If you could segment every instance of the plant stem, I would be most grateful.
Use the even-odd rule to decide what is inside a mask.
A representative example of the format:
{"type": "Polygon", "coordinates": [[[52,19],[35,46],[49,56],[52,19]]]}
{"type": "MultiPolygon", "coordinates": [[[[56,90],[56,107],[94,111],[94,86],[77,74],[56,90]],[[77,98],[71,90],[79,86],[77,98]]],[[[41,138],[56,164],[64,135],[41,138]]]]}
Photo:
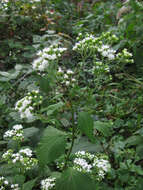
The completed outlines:
{"type": "Polygon", "coordinates": [[[71,154],[74,143],[75,137],[75,127],[74,114],[74,110],[72,106],[72,134],[71,145],[69,150],[65,159],[65,161],[64,170],[67,166],[67,163],[71,154]]]}

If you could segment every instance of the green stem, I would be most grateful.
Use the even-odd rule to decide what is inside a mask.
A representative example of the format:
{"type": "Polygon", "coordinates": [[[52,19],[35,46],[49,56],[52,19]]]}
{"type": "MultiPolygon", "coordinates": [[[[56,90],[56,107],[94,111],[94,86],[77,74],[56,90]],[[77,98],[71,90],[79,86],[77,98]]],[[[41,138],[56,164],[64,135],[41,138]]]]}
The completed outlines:
{"type": "Polygon", "coordinates": [[[75,127],[74,114],[74,110],[72,106],[72,134],[71,145],[69,150],[65,159],[65,162],[64,169],[67,168],[67,164],[71,154],[74,143],[75,137],[75,127]]]}

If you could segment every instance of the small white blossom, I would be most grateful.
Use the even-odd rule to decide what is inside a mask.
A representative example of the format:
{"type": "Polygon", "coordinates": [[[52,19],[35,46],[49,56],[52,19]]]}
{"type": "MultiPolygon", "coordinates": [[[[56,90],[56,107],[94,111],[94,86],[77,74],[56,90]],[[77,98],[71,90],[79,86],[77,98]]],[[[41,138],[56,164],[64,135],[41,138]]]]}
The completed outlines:
{"type": "Polygon", "coordinates": [[[30,148],[24,148],[26,149],[22,149],[18,152],[23,153],[27,156],[30,157],[32,156],[32,150],[28,149],[30,148]]]}
{"type": "Polygon", "coordinates": [[[48,178],[41,181],[41,189],[44,190],[49,190],[51,189],[55,186],[55,182],[56,178],[49,178],[51,177],[48,178]]]}
{"type": "Polygon", "coordinates": [[[91,172],[92,165],[88,164],[86,160],[81,158],[75,158],[73,162],[75,165],[75,167],[73,167],[80,171],[85,170],[87,172],[91,172]],[[77,166],[77,167],[76,168],[76,166],[77,166]],[[78,168],[78,166],[79,166],[79,167],[78,168]]]}

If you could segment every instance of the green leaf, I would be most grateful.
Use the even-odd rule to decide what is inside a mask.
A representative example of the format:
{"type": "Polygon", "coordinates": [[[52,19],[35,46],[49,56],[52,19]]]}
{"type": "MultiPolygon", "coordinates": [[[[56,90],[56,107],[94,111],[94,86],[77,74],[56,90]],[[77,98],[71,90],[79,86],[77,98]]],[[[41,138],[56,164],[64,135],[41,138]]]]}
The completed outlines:
{"type": "Polygon", "coordinates": [[[16,175],[11,177],[10,175],[9,181],[10,181],[15,184],[20,184],[21,186],[24,182],[26,177],[22,175],[16,175]],[[11,178],[11,179],[10,180],[10,178],[11,178]]]}
{"type": "Polygon", "coordinates": [[[136,151],[138,155],[142,160],[143,156],[143,149],[142,142],[140,146],[139,144],[136,149],[136,151]]]}
{"type": "Polygon", "coordinates": [[[38,158],[41,165],[45,165],[53,161],[63,154],[64,154],[65,150],[66,142],[65,133],[55,128],[50,126],[51,127],[46,128],[44,132],[44,135],[41,140],[37,149],[36,153],[38,158]]]}
{"type": "Polygon", "coordinates": [[[142,136],[143,136],[143,128],[140,129],[133,134],[138,134],[142,136]]]}
{"type": "Polygon", "coordinates": [[[108,122],[105,122],[98,121],[94,122],[94,128],[98,131],[102,133],[105,137],[111,136],[113,131],[112,130],[112,124],[108,122]]]}
{"type": "Polygon", "coordinates": [[[23,190],[32,190],[32,189],[35,184],[36,179],[32,180],[31,180],[23,184],[22,189],[23,190]]]}
{"type": "Polygon", "coordinates": [[[97,140],[96,138],[96,143],[92,144],[94,143],[89,142],[87,137],[80,137],[80,139],[75,140],[75,141],[72,151],[73,154],[78,151],[83,151],[81,150],[86,151],[93,153],[102,152],[103,152],[103,149],[101,145],[97,140]]]}
{"type": "Polygon", "coordinates": [[[128,146],[137,145],[143,143],[143,137],[136,135],[132,136],[131,136],[128,138],[127,139],[125,142],[127,147],[128,146]]]}
{"type": "Polygon", "coordinates": [[[39,129],[34,127],[30,127],[30,128],[23,129],[24,135],[24,137],[28,138],[34,136],[36,134],[38,134],[39,130],[39,129]]]}
{"type": "Polygon", "coordinates": [[[40,88],[43,92],[48,93],[50,90],[51,89],[50,84],[50,79],[48,78],[44,78],[40,77],[39,82],[40,88]]]}
{"type": "Polygon", "coordinates": [[[47,114],[48,116],[52,114],[57,110],[61,109],[63,107],[64,103],[63,102],[59,102],[59,103],[51,105],[47,107],[42,109],[41,112],[47,111],[47,114]]]}
{"type": "Polygon", "coordinates": [[[78,122],[78,127],[81,131],[83,134],[87,135],[87,137],[91,140],[93,140],[94,139],[93,132],[94,123],[92,118],[91,117],[89,113],[85,112],[81,112],[79,113],[78,122]]]}
{"type": "Polygon", "coordinates": [[[91,190],[95,190],[94,184],[91,178],[87,175],[77,171],[71,168],[67,169],[61,176],[61,178],[57,179],[55,189],[58,190],[80,190],[78,189],[86,190],[90,189],[91,190]]]}

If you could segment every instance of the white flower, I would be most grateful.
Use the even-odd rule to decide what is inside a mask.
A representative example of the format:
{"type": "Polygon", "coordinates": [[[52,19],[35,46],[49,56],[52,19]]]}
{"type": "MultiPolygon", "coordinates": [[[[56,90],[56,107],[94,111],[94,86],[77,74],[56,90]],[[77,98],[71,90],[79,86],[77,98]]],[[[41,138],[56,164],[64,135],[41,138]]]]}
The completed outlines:
{"type": "Polygon", "coordinates": [[[67,85],[65,86],[67,86],[71,85],[70,84],[69,80],[68,82],[67,80],[65,84],[67,85]]]}
{"type": "MultiPolygon", "coordinates": [[[[78,166],[82,167],[80,169],[79,167],[80,172],[82,168],[84,170],[87,172],[91,172],[92,165],[88,164],[86,160],[81,158],[75,158],[73,162],[75,164],[78,166]]],[[[78,167],[75,166],[74,168],[78,169],[78,168],[78,167]]]]}
{"type": "Polygon", "coordinates": [[[110,167],[110,164],[108,160],[100,159],[95,159],[93,165],[94,166],[95,166],[100,169],[106,172],[110,169],[111,165],[110,167]]]}
{"type": "Polygon", "coordinates": [[[101,49],[104,50],[105,50],[109,49],[109,45],[102,45],[101,49]]]}
{"type": "Polygon", "coordinates": [[[71,75],[72,73],[73,75],[73,71],[69,69],[68,71],[67,69],[67,74],[71,75]]]}
{"type": "Polygon", "coordinates": [[[6,131],[3,137],[5,138],[9,138],[15,135],[15,131],[13,130],[10,130],[6,131]]]}
{"type": "Polygon", "coordinates": [[[108,56],[107,56],[109,60],[114,60],[115,59],[115,55],[113,54],[108,54],[108,56]]]}
{"type": "Polygon", "coordinates": [[[57,58],[56,54],[51,54],[53,55],[49,55],[48,58],[49,60],[53,60],[57,59],[57,58]]]}
{"type": "Polygon", "coordinates": [[[15,130],[19,130],[23,129],[23,126],[21,125],[17,125],[13,126],[14,131],[15,130]]]}
{"type": "Polygon", "coordinates": [[[8,185],[9,184],[7,180],[5,180],[4,183],[6,185],[8,185]]]}
{"type": "Polygon", "coordinates": [[[56,178],[48,178],[41,181],[41,186],[42,190],[48,190],[52,189],[55,185],[55,182],[56,178]]]}
{"type": "Polygon", "coordinates": [[[58,72],[59,73],[63,73],[64,72],[61,67],[59,67],[58,72]]]}
{"type": "Polygon", "coordinates": [[[68,75],[66,74],[64,74],[64,79],[68,79],[68,75]]]}
{"type": "Polygon", "coordinates": [[[26,156],[31,157],[32,155],[32,150],[28,149],[30,148],[24,148],[26,149],[22,149],[18,152],[20,153],[24,153],[26,156]]]}
{"type": "Polygon", "coordinates": [[[12,184],[11,187],[13,190],[19,190],[20,189],[18,184],[12,184]]]}
{"type": "Polygon", "coordinates": [[[102,54],[102,56],[106,57],[107,55],[108,57],[108,51],[103,51],[102,54]]]}

